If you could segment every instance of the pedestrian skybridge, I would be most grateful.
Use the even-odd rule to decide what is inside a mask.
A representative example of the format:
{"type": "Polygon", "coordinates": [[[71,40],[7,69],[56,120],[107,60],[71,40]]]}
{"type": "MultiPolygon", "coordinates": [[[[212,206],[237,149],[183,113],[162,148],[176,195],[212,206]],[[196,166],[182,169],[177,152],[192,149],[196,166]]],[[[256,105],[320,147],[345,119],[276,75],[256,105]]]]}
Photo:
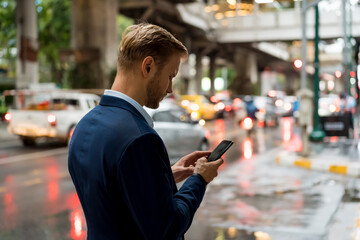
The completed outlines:
{"type": "MultiPolygon", "coordinates": [[[[189,24],[204,30],[208,33],[220,43],[250,42],[271,41],[284,41],[301,40],[302,36],[302,20],[301,7],[271,12],[259,12],[244,16],[234,16],[215,20],[214,15],[210,12],[205,12],[205,5],[200,2],[185,4],[178,4],[177,7],[183,21],[189,24]]],[[[334,39],[344,37],[343,18],[340,4],[340,8],[334,9],[320,9],[320,24],[319,33],[321,39],[334,39]]],[[[360,37],[360,6],[351,6],[351,12],[348,10],[346,28],[347,36],[360,37]]],[[[308,9],[307,14],[307,24],[306,28],[307,34],[307,38],[311,39],[314,38],[315,28],[315,11],[313,7],[308,9]]]]}

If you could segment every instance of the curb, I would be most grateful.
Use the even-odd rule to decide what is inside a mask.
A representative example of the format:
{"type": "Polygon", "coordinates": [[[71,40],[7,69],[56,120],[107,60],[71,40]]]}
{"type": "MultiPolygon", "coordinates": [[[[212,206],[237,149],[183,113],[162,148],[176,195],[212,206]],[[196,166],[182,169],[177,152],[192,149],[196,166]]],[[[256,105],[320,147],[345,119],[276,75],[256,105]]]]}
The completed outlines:
{"type": "Polygon", "coordinates": [[[323,156],[322,160],[318,159],[314,159],[302,157],[298,156],[295,152],[291,153],[284,151],[278,154],[275,160],[277,165],[286,166],[294,166],[317,171],[328,172],[337,174],[346,175],[353,177],[360,177],[360,163],[356,163],[343,160],[337,160],[325,159],[329,156],[323,156]]]}

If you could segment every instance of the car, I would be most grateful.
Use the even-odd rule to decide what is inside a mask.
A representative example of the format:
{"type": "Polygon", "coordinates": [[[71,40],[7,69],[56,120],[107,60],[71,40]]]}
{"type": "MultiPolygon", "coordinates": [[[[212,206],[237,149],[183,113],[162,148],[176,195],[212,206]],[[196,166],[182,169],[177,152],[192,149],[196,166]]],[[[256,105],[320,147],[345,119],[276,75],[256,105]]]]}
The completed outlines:
{"type": "Polygon", "coordinates": [[[264,126],[267,127],[267,126],[271,127],[278,126],[279,122],[278,121],[278,116],[276,112],[276,107],[273,103],[272,99],[266,96],[254,96],[254,103],[258,109],[259,111],[255,114],[257,119],[260,121],[264,122],[264,126]]]}
{"type": "Polygon", "coordinates": [[[285,96],[283,99],[283,103],[282,107],[283,107],[282,117],[290,117],[294,116],[294,114],[298,109],[298,101],[297,97],[293,96],[285,96]]]}
{"type": "Polygon", "coordinates": [[[329,95],[324,95],[319,98],[318,105],[318,113],[320,117],[339,115],[340,115],[341,107],[341,100],[338,95],[334,94],[327,94],[329,95]]]}
{"type": "Polygon", "coordinates": [[[181,95],[180,98],[180,103],[183,108],[187,110],[191,114],[191,118],[194,120],[201,120],[199,119],[211,120],[217,117],[217,113],[218,114],[216,105],[210,102],[205,96],[201,95],[181,95]]]}
{"type": "Polygon", "coordinates": [[[156,110],[145,107],[143,108],[147,111],[154,121],[154,128],[162,139],[167,149],[171,164],[173,164],[182,157],[194,151],[199,150],[205,151],[209,149],[209,142],[208,140],[210,132],[197,121],[192,120],[188,112],[170,99],[164,99],[156,110]]]}
{"type": "Polygon", "coordinates": [[[239,97],[235,97],[233,100],[233,108],[235,115],[234,113],[235,122],[239,123],[243,121],[247,116],[246,103],[239,97]]]}
{"type": "Polygon", "coordinates": [[[29,89],[25,90],[11,90],[7,91],[7,95],[14,97],[15,101],[6,113],[5,118],[8,124],[7,129],[10,134],[19,136],[24,146],[31,146],[35,145],[36,141],[41,138],[46,139],[56,139],[66,145],[68,144],[71,138],[73,130],[77,124],[84,115],[98,104],[100,97],[95,94],[85,93],[75,90],[55,89],[34,90],[29,89]]]}

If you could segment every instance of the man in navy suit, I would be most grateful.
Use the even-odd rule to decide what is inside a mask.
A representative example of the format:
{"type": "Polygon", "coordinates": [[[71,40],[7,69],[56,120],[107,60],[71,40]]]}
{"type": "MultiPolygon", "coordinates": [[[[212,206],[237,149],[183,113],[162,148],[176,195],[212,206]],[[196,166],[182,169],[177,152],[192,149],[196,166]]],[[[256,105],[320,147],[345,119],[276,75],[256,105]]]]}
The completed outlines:
{"type": "Polygon", "coordinates": [[[184,234],[190,226],[194,215],[200,204],[204,195],[206,186],[217,174],[218,167],[223,163],[222,159],[212,162],[207,162],[208,151],[197,151],[185,156],[171,167],[163,141],[152,127],[153,123],[151,118],[142,107],[158,108],[160,102],[167,94],[172,92],[172,80],[177,74],[181,59],[187,56],[187,49],[167,31],[155,25],[147,24],[132,25],[126,30],[119,48],[117,74],[111,90],[106,90],[99,104],[80,121],[73,134],[69,150],[68,167],[86,217],[88,232],[88,239],[104,240],[109,239],[151,239],[160,240],[183,239],[184,234]],[[175,183],[187,179],[179,190],[175,183]]]}

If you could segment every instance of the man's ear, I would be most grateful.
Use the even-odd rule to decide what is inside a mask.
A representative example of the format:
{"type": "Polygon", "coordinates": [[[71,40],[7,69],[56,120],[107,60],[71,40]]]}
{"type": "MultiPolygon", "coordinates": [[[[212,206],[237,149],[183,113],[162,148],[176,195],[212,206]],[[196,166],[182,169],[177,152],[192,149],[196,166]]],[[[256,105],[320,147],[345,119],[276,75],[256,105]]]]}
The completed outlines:
{"type": "Polygon", "coordinates": [[[141,69],[143,77],[147,77],[151,74],[152,70],[155,66],[155,63],[153,57],[149,56],[147,56],[142,62],[141,69]]]}

